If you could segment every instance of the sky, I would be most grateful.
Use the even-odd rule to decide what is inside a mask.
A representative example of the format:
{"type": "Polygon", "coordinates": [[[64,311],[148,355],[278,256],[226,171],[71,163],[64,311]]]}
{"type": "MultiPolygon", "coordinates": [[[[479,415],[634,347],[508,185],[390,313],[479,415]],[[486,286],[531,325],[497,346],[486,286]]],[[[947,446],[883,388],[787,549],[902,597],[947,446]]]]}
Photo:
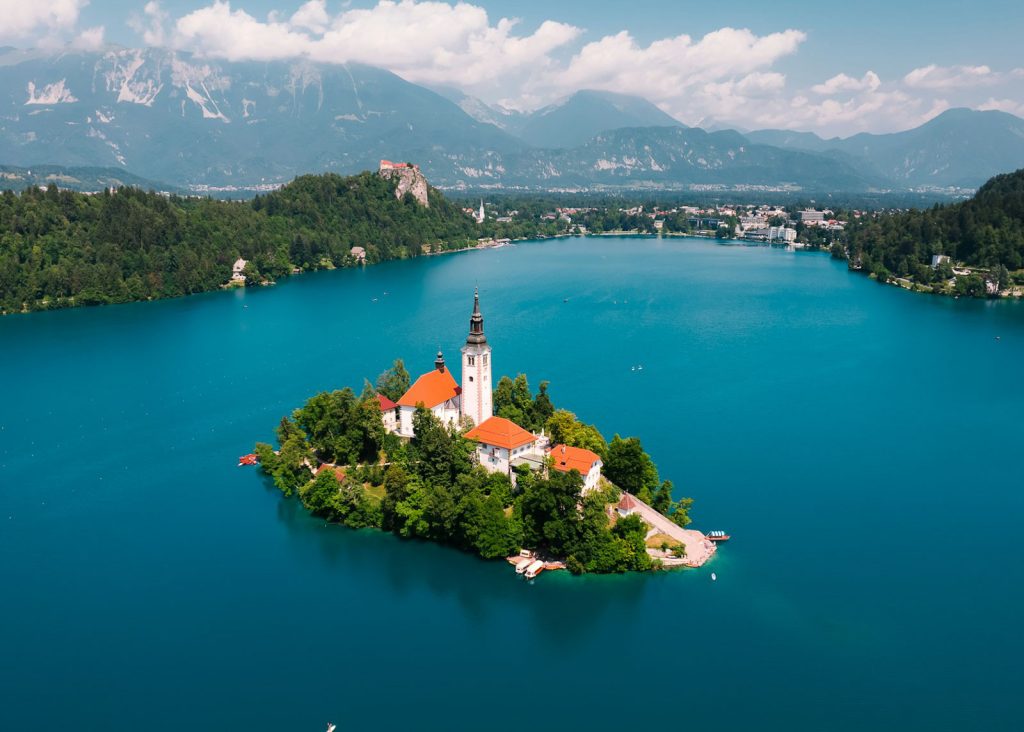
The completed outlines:
{"type": "Polygon", "coordinates": [[[0,44],[19,47],[100,49],[108,45],[163,47],[195,54],[216,61],[307,59],[328,63],[361,62],[383,67],[414,83],[455,88],[489,103],[529,112],[584,88],[640,95],[687,125],[808,130],[827,136],[910,129],[951,107],[997,109],[1024,117],[1024,56],[1018,41],[1024,29],[1024,2],[997,0],[810,2],[803,0],[732,0],[728,4],[682,0],[632,0],[612,3],[589,0],[469,0],[462,2],[407,0],[0,0],[0,44]]]}

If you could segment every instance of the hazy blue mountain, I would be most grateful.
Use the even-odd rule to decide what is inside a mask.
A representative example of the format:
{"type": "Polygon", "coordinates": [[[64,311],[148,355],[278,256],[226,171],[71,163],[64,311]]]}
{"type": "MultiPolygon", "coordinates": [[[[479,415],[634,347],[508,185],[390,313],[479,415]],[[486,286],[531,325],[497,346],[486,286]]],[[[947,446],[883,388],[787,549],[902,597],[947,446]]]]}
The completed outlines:
{"type": "Polygon", "coordinates": [[[505,126],[508,131],[518,136],[531,146],[545,148],[570,148],[582,145],[601,132],[621,128],[682,126],[682,124],[645,99],[634,96],[591,90],[582,90],[557,103],[540,109],[528,115],[523,115],[509,119],[505,126]]]}
{"type": "Polygon", "coordinates": [[[417,162],[434,185],[451,188],[504,187],[750,185],[850,191],[921,186],[974,186],[996,173],[1024,165],[1024,121],[1001,113],[952,110],[916,130],[890,135],[860,135],[844,140],[823,140],[808,133],[761,131],[744,136],[732,131],[709,132],[685,127],[642,98],[586,90],[529,115],[490,105],[453,90],[430,91],[379,68],[359,64],[330,65],[307,62],[219,62],[159,49],[53,53],[0,48],[0,164],[30,168],[114,168],[125,174],[103,173],[94,179],[129,182],[128,173],[168,185],[248,188],[287,181],[301,173],[331,171],[347,174],[375,168],[380,158],[417,162]]]}
{"type": "Polygon", "coordinates": [[[176,186],[139,177],[120,168],[106,167],[85,167],[44,165],[27,168],[0,164],[0,189],[20,190],[32,186],[46,187],[52,183],[64,188],[87,192],[101,191],[105,188],[116,188],[124,186],[132,186],[144,189],[171,192],[185,192],[176,186]]]}
{"type": "Polygon", "coordinates": [[[856,191],[873,187],[878,182],[837,157],[754,144],[735,131],[709,133],[697,128],[673,127],[622,128],[601,133],[582,146],[559,150],[534,149],[503,156],[495,155],[476,181],[477,185],[500,180],[507,185],[532,185],[552,188],[586,186],[679,188],[694,185],[744,185],[773,187],[786,186],[816,190],[856,191]]]}
{"type": "Polygon", "coordinates": [[[3,163],[31,166],[43,163],[123,167],[145,177],[176,182],[228,185],[287,180],[302,172],[330,170],[349,172],[376,167],[379,158],[414,159],[447,178],[460,158],[482,151],[510,152],[523,147],[521,142],[491,125],[482,124],[439,95],[378,68],[361,65],[318,65],[304,62],[248,63],[211,62],[168,51],[120,49],[99,53],[66,53],[51,57],[31,52],[9,52],[0,57],[0,147],[3,163]]]}
{"type": "Polygon", "coordinates": [[[903,187],[926,186],[976,187],[995,174],[1024,167],[1024,119],[1000,111],[978,111],[959,108],[948,110],[919,127],[904,132],[885,134],[860,134],[844,139],[836,138],[825,140],[814,134],[775,130],[765,130],[746,134],[751,141],[787,148],[816,152],[835,151],[843,153],[860,162],[865,170],[889,180],[893,186],[903,187]]]}

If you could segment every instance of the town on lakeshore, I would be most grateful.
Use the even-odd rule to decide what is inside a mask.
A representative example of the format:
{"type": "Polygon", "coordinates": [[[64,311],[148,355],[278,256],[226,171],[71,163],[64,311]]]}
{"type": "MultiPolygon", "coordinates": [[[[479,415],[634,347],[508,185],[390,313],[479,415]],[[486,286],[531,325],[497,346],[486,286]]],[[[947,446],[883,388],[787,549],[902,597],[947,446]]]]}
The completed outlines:
{"type": "Polygon", "coordinates": [[[241,464],[260,464],[286,494],[294,492],[313,513],[356,527],[371,526],[454,545],[488,558],[506,557],[519,573],[531,579],[544,570],[609,572],[703,565],[715,554],[717,543],[730,537],[722,531],[704,533],[688,528],[690,499],[673,500],[671,481],[659,482],[655,466],[636,438],[615,438],[607,444],[594,427],[579,422],[571,412],[554,409],[544,382],[534,397],[524,375],[493,384],[493,351],[486,335],[478,290],[474,294],[468,332],[460,351],[460,379],[455,376],[439,351],[431,369],[412,380],[399,360],[357,399],[351,389],[317,395],[281,422],[278,432],[280,450],[258,443],[256,453],[242,457],[241,464]]]}

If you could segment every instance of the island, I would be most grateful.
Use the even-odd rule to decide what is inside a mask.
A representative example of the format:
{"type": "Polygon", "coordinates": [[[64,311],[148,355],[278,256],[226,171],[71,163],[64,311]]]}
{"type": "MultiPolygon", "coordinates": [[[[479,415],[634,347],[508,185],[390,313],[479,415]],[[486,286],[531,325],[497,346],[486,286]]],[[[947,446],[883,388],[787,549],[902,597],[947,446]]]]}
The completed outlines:
{"type": "Polygon", "coordinates": [[[262,470],[286,496],[296,496],[313,515],[354,528],[377,528],[405,538],[440,542],[488,559],[509,558],[520,569],[564,568],[574,573],[615,573],[704,564],[717,550],[714,539],[687,527],[692,498],[673,499],[673,483],[661,480],[655,465],[637,437],[604,439],[596,427],[555,406],[544,381],[534,394],[525,375],[503,376],[492,389],[492,348],[485,335],[479,293],[475,293],[468,334],[461,350],[461,379],[457,382],[440,351],[431,369],[413,381],[400,359],[357,395],[350,387],[317,394],[281,421],[276,429],[279,448],[257,442],[255,452],[262,470]]]}

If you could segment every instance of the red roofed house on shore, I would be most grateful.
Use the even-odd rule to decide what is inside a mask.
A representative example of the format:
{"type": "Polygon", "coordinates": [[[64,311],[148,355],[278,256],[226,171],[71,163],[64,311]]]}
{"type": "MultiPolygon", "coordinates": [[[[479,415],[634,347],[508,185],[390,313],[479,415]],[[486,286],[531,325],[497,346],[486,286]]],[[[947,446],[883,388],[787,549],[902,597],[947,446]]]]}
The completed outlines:
{"type": "Polygon", "coordinates": [[[377,397],[379,404],[383,422],[385,429],[390,432],[396,432],[399,418],[399,405],[384,395],[378,394],[377,397]]]}
{"type": "Polygon", "coordinates": [[[461,415],[461,390],[451,373],[446,367],[442,353],[438,352],[434,370],[420,376],[398,401],[399,413],[397,434],[408,437],[414,437],[413,418],[417,406],[421,405],[432,411],[442,423],[455,425],[459,423],[461,415]]]}
{"type": "Polygon", "coordinates": [[[480,465],[491,472],[509,473],[513,462],[517,458],[538,460],[537,449],[538,437],[510,420],[500,417],[492,416],[466,433],[465,437],[478,443],[476,455],[480,465]]]}
{"type": "Polygon", "coordinates": [[[583,493],[589,492],[597,487],[603,463],[597,454],[589,450],[560,444],[554,446],[550,449],[549,454],[553,461],[553,468],[562,472],[568,472],[575,469],[582,475],[584,484],[583,493]]]}

